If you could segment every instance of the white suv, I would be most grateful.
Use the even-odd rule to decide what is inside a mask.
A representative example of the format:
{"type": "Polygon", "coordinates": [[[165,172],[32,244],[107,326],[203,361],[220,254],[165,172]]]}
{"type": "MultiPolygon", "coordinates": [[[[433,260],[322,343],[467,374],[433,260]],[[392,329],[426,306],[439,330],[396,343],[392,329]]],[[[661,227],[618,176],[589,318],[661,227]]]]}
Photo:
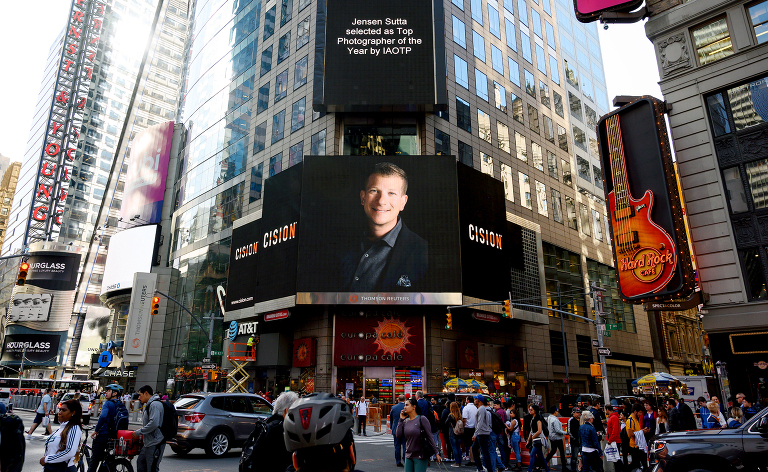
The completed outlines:
{"type": "MultiPolygon", "coordinates": [[[[93,405],[86,394],[80,394],[80,401],[82,408],[82,423],[87,425],[90,421],[92,415],[92,411],[93,405]]],[[[71,399],[74,397],[74,393],[65,393],[60,399],[57,405],[56,413],[58,412],[58,407],[60,407],[62,403],[71,399]]],[[[58,416],[54,413],[54,422],[58,425],[58,416]]]]}

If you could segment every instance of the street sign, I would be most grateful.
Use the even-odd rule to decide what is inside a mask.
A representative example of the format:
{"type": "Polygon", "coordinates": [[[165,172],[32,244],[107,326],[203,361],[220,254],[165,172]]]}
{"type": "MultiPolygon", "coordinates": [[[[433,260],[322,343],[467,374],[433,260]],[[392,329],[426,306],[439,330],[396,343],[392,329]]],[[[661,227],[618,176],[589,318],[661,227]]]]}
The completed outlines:
{"type": "Polygon", "coordinates": [[[210,355],[214,356],[218,355],[219,356],[223,355],[223,351],[210,350],[210,355]]]}
{"type": "Polygon", "coordinates": [[[612,352],[611,352],[610,348],[604,347],[600,348],[598,348],[598,355],[603,356],[609,357],[612,356],[612,352]]]}
{"type": "Polygon", "coordinates": [[[210,363],[208,364],[202,364],[201,368],[205,370],[212,370],[217,368],[217,365],[215,364],[210,363]]]}
{"type": "Polygon", "coordinates": [[[209,358],[203,358],[202,363],[207,364],[205,363],[210,363],[211,361],[211,359],[209,358]]]}
{"type": "Polygon", "coordinates": [[[592,339],[591,342],[592,342],[592,346],[594,347],[598,347],[599,345],[599,341],[595,339],[592,339]]]}
{"type": "Polygon", "coordinates": [[[611,337],[610,331],[606,331],[608,330],[604,331],[603,331],[602,335],[605,337],[611,337]]]}
{"type": "Polygon", "coordinates": [[[608,323],[605,325],[607,330],[619,330],[619,324],[617,323],[608,323]]]}
{"type": "Polygon", "coordinates": [[[103,368],[105,368],[109,366],[112,361],[113,357],[111,353],[108,351],[104,351],[99,355],[98,362],[99,366],[103,368]]]}
{"type": "Polygon", "coordinates": [[[704,303],[709,300],[709,295],[700,291],[694,293],[690,298],[684,301],[672,302],[649,302],[643,304],[646,311],[684,311],[695,307],[704,303]]]}
{"type": "Polygon", "coordinates": [[[606,325],[604,324],[598,324],[597,326],[596,324],[597,331],[606,331],[606,325]]]}

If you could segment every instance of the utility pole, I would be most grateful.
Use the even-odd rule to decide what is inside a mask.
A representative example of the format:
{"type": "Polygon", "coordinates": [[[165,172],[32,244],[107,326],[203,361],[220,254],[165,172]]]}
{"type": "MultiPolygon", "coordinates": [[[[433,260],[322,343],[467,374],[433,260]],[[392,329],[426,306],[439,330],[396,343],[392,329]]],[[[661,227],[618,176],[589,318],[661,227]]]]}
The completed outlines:
{"type": "MultiPolygon", "coordinates": [[[[561,331],[563,347],[564,351],[565,367],[566,381],[566,386],[567,394],[571,393],[570,383],[568,351],[567,352],[566,335],[564,329],[564,325],[563,316],[564,316],[561,312],[559,315],[561,327],[561,331]]],[[[558,305],[558,309],[562,309],[562,303],[560,283],[561,282],[557,281],[558,305]]]]}
{"type": "MultiPolygon", "coordinates": [[[[602,318],[603,306],[603,294],[606,290],[597,286],[594,282],[590,284],[591,291],[593,295],[593,304],[595,316],[598,345],[599,349],[604,347],[602,326],[604,326],[602,318]]],[[[610,396],[607,375],[607,366],[605,356],[601,355],[599,357],[602,368],[602,380],[605,402],[605,404],[610,403],[610,396]]]]}

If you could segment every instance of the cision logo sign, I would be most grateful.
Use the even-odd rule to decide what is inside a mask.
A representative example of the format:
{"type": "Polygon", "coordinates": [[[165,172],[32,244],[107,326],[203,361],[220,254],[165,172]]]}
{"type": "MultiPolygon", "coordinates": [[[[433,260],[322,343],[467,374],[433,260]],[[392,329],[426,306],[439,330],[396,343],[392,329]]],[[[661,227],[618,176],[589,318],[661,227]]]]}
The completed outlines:
{"type": "Polygon", "coordinates": [[[174,121],[169,121],[151,127],[138,134],[133,140],[127,174],[123,201],[120,214],[126,221],[138,215],[142,223],[159,223],[161,219],[161,212],[165,191],[165,187],[174,128],[174,121]]]}

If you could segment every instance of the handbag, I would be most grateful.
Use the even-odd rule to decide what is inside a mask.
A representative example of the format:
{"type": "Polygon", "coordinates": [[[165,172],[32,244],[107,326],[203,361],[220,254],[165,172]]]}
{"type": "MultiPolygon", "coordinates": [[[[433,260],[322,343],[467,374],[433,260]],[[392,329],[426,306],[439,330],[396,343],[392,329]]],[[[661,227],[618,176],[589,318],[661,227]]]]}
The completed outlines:
{"type": "Polygon", "coordinates": [[[422,454],[422,459],[427,458],[427,459],[436,454],[436,452],[433,448],[427,437],[426,437],[424,428],[421,419],[426,417],[420,416],[419,415],[418,419],[420,427],[420,442],[422,454]]]}
{"type": "Polygon", "coordinates": [[[455,436],[462,436],[464,433],[464,424],[463,422],[461,419],[457,420],[455,426],[453,427],[453,431],[455,436]]]}
{"type": "Polygon", "coordinates": [[[48,416],[44,416],[41,423],[43,427],[47,427],[50,423],[50,417],[48,416]]]}
{"type": "Polygon", "coordinates": [[[642,430],[636,430],[638,431],[634,431],[634,433],[637,449],[638,447],[641,451],[646,452],[647,448],[647,444],[646,439],[642,430]]]}
{"type": "Polygon", "coordinates": [[[618,447],[616,442],[612,442],[604,449],[604,454],[606,458],[609,462],[618,462],[620,459],[618,447]]]}

